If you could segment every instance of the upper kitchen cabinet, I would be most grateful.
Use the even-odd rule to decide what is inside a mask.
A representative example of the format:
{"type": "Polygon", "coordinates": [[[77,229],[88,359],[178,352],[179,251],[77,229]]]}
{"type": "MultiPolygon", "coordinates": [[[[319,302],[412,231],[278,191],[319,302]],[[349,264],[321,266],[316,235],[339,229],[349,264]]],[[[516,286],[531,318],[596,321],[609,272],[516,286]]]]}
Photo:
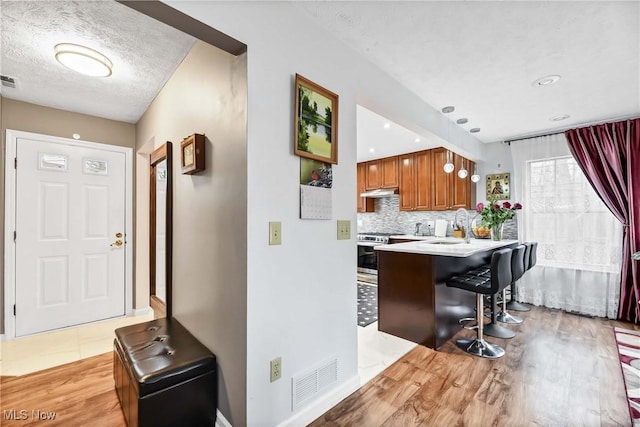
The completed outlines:
{"type": "Polygon", "coordinates": [[[398,160],[397,156],[390,157],[371,161],[365,163],[366,167],[366,184],[365,188],[367,191],[382,188],[397,188],[399,185],[398,160]]]}
{"type": "Polygon", "coordinates": [[[399,183],[400,203],[399,207],[401,211],[431,210],[432,200],[432,179],[431,175],[432,163],[432,154],[430,150],[399,156],[399,162],[400,178],[399,183]]]}
{"type": "Polygon", "coordinates": [[[472,209],[475,204],[475,184],[468,178],[462,179],[457,176],[457,172],[464,165],[466,169],[472,174],[474,163],[463,157],[452,152],[453,162],[455,166],[454,172],[448,174],[444,172],[443,167],[447,160],[447,150],[443,148],[432,149],[432,193],[433,193],[431,210],[451,210],[461,208],[472,209]]]}
{"type": "Polygon", "coordinates": [[[359,195],[364,192],[366,188],[366,163],[357,163],[357,212],[374,212],[374,199],[362,197],[359,195]]]}

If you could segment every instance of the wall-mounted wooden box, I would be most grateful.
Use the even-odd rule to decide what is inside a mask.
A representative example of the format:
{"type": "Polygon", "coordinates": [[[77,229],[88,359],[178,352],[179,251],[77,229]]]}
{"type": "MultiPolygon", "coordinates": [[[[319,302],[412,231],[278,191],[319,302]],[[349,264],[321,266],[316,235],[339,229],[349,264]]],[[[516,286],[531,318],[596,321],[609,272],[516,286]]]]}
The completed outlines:
{"type": "Polygon", "coordinates": [[[181,168],[182,174],[194,174],[205,170],[206,167],[205,162],[205,135],[196,133],[184,139],[181,143],[181,168]]]}

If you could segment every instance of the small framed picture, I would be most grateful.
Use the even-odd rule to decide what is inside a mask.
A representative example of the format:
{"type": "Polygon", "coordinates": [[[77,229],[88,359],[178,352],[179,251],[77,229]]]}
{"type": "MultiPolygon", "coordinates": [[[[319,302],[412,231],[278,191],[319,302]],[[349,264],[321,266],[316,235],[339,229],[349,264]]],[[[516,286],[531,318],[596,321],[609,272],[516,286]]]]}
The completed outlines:
{"type": "Polygon", "coordinates": [[[486,193],[487,199],[506,200],[510,199],[510,173],[505,173],[501,174],[494,174],[486,176],[486,193]]]}
{"type": "Polygon", "coordinates": [[[295,108],[294,131],[294,155],[322,162],[334,164],[338,164],[338,95],[297,74],[295,80],[295,108]]]}
{"type": "Polygon", "coordinates": [[[203,134],[194,134],[184,139],[181,143],[181,168],[182,174],[194,174],[205,170],[205,138],[203,134]]]}

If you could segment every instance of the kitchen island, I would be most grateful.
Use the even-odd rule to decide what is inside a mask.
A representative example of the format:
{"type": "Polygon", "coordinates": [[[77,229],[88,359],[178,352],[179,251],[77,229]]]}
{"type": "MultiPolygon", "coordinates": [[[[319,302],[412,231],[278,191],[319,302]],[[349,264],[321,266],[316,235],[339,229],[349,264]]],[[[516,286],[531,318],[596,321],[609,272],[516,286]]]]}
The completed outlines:
{"type": "Polygon", "coordinates": [[[460,330],[458,320],[465,317],[475,317],[475,294],[461,289],[446,287],[446,280],[455,275],[490,262],[491,254],[496,250],[517,245],[517,240],[504,240],[498,241],[479,239],[471,239],[469,244],[458,238],[432,238],[416,241],[378,246],[374,247],[378,256],[378,329],[382,331],[434,349],[438,348],[460,330]]]}

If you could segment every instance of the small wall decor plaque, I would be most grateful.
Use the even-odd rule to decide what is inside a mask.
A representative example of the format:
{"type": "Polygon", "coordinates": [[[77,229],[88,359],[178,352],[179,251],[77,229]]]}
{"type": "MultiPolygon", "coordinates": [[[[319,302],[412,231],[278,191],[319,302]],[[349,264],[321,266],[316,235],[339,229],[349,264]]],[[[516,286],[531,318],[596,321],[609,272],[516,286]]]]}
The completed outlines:
{"type": "Polygon", "coordinates": [[[510,200],[510,173],[504,173],[502,174],[494,174],[486,176],[486,192],[487,200],[491,199],[500,200],[510,200]]]}
{"type": "Polygon", "coordinates": [[[199,172],[204,171],[206,167],[205,162],[205,135],[195,133],[181,141],[181,168],[182,174],[195,174],[199,172]]]}

